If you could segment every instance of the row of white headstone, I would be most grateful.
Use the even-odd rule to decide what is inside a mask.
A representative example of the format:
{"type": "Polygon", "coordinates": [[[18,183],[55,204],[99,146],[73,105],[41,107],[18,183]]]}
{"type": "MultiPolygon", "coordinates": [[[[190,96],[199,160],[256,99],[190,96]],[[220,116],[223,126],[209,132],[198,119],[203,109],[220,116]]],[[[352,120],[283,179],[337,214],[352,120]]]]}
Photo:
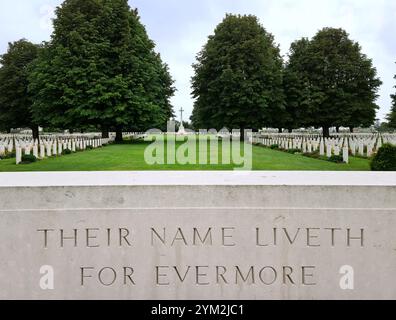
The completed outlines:
{"type": "Polygon", "coordinates": [[[320,156],[325,156],[329,158],[333,156],[342,156],[345,163],[349,163],[349,155],[364,157],[371,157],[384,143],[388,143],[396,145],[396,135],[389,134],[383,135],[378,134],[354,135],[353,134],[340,136],[334,136],[330,138],[323,138],[319,136],[305,135],[265,134],[253,134],[250,139],[251,143],[260,144],[269,147],[275,145],[284,150],[295,150],[305,154],[318,152],[320,156]]]}
{"type": "Polygon", "coordinates": [[[67,138],[47,137],[34,140],[30,138],[14,136],[15,137],[8,137],[0,139],[0,156],[15,152],[15,158],[16,164],[22,163],[22,155],[33,155],[38,159],[42,159],[53,156],[61,156],[66,148],[72,152],[82,151],[87,149],[87,147],[97,148],[107,144],[111,141],[111,138],[105,139],[93,137],[94,138],[83,137],[75,138],[73,137],[67,138]]]}

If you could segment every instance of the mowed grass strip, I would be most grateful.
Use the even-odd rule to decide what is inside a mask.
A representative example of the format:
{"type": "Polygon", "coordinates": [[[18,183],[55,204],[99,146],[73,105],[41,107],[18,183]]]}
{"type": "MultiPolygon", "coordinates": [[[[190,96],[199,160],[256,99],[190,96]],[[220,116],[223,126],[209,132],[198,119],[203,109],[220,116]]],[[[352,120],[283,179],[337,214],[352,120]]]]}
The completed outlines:
{"type": "MultiPolygon", "coordinates": [[[[219,143],[218,154],[211,153],[211,157],[218,158],[220,164],[171,164],[167,164],[166,159],[167,154],[165,149],[165,164],[160,164],[150,165],[146,163],[144,156],[145,151],[149,144],[142,142],[138,143],[113,144],[97,149],[74,153],[70,155],[66,155],[48,158],[39,161],[35,163],[15,165],[15,159],[10,159],[0,160],[0,172],[57,171],[125,171],[129,170],[133,171],[144,170],[233,170],[241,165],[227,164],[221,164],[221,159],[223,158],[221,142],[219,143]]],[[[360,158],[350,157],[350,164],[338,164],[322,160],[315,159],[296,154],[290,154],[258,146],[252,146],[253,164],[253,170],[272,170],[343,171],[370,171],[369,160],[360,158]]],[[[209,145],[206,150],[197,150],[196,158],[198,159],[200,153],[204,152],[209,160],[209,145]]],[[[179,147],[184,143],[178,142],[175,147],[179,147]]]]}

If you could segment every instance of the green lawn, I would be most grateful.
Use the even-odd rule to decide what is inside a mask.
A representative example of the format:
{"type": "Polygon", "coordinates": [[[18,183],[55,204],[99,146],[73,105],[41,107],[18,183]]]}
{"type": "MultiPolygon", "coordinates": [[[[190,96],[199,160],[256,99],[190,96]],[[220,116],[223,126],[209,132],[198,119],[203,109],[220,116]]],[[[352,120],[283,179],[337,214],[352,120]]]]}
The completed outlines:
{"type": "MultiPolygon", "coordinates": [[[[232,170],[236,165],[182,165],[178,164],[174,165],[169,164],[159,165],[147,165],[144,159],[144,151],[148,144],[146,143],[127,143],[120,145],[111,145],[98,149],[92,150],[46,159],[30,164],[25,164],[15,165],[15,159],[10,159],[0,160],[0,172],[33,171],[107,171],[111,170],[115,171],[132,170],[232,170]]],[[[350,164],[337,164],[326,161],[309,158],[301,155],[294,155],[257,146],[253,146],[253,170],[314,170],[337,171],[347,171],[351,170],[360,171],[365,171],[370,169],[368,160],[359,158],[350,158],[350,164]]]]}

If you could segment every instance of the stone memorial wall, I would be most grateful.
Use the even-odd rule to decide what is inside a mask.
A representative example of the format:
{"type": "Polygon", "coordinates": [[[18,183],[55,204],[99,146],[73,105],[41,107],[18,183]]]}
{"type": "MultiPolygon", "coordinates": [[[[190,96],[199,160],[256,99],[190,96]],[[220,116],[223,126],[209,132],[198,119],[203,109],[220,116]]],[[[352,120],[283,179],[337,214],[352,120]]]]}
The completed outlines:
{"type": "Polygon", "coordinates": [[[68,173],[0,173],[0,299],[282,299],[396,299],[396,173],[274,172],[72,172],[68,173]]]}

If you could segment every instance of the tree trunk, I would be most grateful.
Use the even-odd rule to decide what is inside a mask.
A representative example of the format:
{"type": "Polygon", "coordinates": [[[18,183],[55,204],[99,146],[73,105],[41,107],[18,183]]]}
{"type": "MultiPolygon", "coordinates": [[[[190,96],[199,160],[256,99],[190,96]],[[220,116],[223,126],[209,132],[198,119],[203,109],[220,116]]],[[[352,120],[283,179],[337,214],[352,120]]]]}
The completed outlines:
{"type": "Polygon", "coordinates": [[[11,134],[11,128],[7,128],[7,134],[11,134]]]}
{"type": "Polygon", "coordinates": [[[115,142],[119,142],[119,143],[123,141],[122,131],[122,127],[118,126],[116,128],[116,133],[115,142]]]}
{"type": "Polygon", "coordinates": [[[354,131],[354,127],[352,126],[349,127],[350,133],[353,133],[354,131]]]}
{"type": "Polygon", "coordinates": [[[283,128],[278,128],[278,133],[283,133],[283,128]]]}
{"type": "Polygon", "coordinates": [[[331,136],[330,135],[329,126],[322,126],[323,130],[323,137],[327,138],[331,136]]]}
{"type": "Polygon", "coordinates": [[[33,140],[39,139],[39,126],[33,125],[31,129],[32,129],[33,140]]]}
{"type": "Polygon", "coordinates": [[[340,126],[336,126],[336,132],[339,133],[340,131],[340,126]]]}
{"type": "Polygon", "coordinates": [[[292,133],[293,131],[293,129],[292,128],[288,128],[288,133],[292,133]]]}
{"type": "Polygon", "coordinates": [[[102,138],[104,139],[109,138],[109,130],[107,126],[102,126],[102,138]]]}

